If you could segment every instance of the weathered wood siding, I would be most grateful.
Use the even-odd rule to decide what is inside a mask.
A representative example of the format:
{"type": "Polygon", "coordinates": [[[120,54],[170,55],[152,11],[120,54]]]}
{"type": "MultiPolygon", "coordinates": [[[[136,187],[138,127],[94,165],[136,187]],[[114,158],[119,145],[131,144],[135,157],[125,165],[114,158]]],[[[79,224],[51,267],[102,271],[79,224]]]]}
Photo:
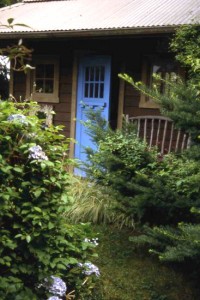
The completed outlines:
{"type": "Polygon", "coordinates": [[[25,99],[26,91],[26,75],[22,72],[13,72],[13,96],[17,99],[25,99]]]}
{"type": "MultiPolygon", "coordinates": [[[[73,66],[74,58],[79,56],[80,53],[106,55],[110,55],[112,60],[111,93],[111,105],[110,120],[113,127],[117,127],[117,120],[119,93],[119,80],[118,75],[122,70],[122,66],[127,73],[133,76],[135,80],[141,80],[142,65],[144,56],[148,54],[156,54],[156,53],[161,37],[145,37],[126,38],[103,38],[75,40],[60,39],[58,40],[54,39],[46,41],[44,40],[24,41],[30,48],[34,49],[33,55],[58,55],[60,60],[59,77],[59,103],[53,105],[56,114],[54,117],[54,123],[64,125],[64,133],[68,138],[70,135],[70,126],[72,95],[72,86],[73,66]]],[[[149,109],[139,108],[139,104],[140,96],[138,92],[133,89],[130,85],[126,84],[124,86],[124,96],[123,113],[130,116],[147,115],[159,115],[159,109],[149,109]]],[[[26,76],[22,73],[15,73],[13,86],[14,90],[14,96],[19,99],[18,97],[25,98],[26,92],[26,76]]],[[[73,88],[77,88],[75,84],[73,88]]]]}

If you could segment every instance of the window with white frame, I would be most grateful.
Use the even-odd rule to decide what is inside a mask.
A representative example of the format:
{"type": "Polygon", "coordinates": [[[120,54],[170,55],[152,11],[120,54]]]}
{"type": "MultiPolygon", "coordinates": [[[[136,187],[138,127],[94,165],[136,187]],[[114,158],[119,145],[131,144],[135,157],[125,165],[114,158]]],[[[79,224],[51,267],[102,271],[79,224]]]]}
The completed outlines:
{"type": "Polygon", "coordinates": [[[33,74],[33,91],[32,96],[33,100],[37,101],[38,102],[43,102],[58,103],[59,101],[59,88],[58,90],[59,84],[59,61],[58,57],[52,56],[53,57],[48,56],[50,57],[38,57],[34,59],[34,66],[35,68],[33,74]]]}
{"type": "MultiPolygon", "coordinates": [[[[149,87],[152,87],[155,83],[155,81],[153,77],[153,73],[158,75],[163,79],[168,81],[169,80],[176,81],[177,76],[180,72],[180,67],[179,69],[176,63],[176,62],[169,58],[162,59],[149,57],[144,60],[144,61],[142,69],[142,82],[149,87]]],[[[143,94],[141,94],[140,100],[139,107],[144,108],[159,108],[159,105],[154,102],[151,98],[143,94]]],[[[166,88],[167,88],[164,82],[165,81],[159,82],[156,81],[157,88],[161,93],[165,93],[167,92],[166,88]]]]}

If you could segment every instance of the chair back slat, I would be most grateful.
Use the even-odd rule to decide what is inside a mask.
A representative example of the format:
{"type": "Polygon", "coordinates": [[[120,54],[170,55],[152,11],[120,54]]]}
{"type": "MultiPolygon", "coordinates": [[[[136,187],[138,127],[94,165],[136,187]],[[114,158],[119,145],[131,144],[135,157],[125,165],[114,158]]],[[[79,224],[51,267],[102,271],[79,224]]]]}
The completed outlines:
{"type": "Polygon", "coordinates": [[[176,141],[175,152],[177,152],[179,144],[180,137],[180,133],[181,133],[179,129],[178,131],[177,137],[176,141]]]}
{"type": "Polygon", "coordinates": [[[187,149],[190,148],[191,143],[191,139],[190,135],[187,139],[187,143],[186,147],[187,149]]]}
{"type": "Polygon", "coordinates": [[[143,135],[144,141],[146,141],[147,135],[147,119],[144,119],[144,137],[143,135]]]}
{"type": "Polygon", "coordinates": [[[158,146],[159,141],[160,129],[161,125],[161,121],[159,118],[158,123],[158,125],[156,139],[156,146],[158,146]]]}
{"type": "Polygon", "coordinates": [[[171,127],[170,136],[169,145],[168,152],[171,152],[172,146],[173,137],[174,133],[174,125],[172,122],[171,127]]]}
{"type": "Polygon", "coordinates": [[[164,123],[164,128],[162,136],[162,141],[161,152],[163,155],[165,147],[166,136],[167,128],[168,120],[165,120],[164,123]]]}
{"type": "Polygon", "coordinates": [[[187,148],[188,148],[190,143],[190,139],[189,135],[185,133],[180,130],[175,129],[173,121],[169,118],[161,116],[140,116],[136,117],[131,117],[125,118],[128,122],[132,122],[137,124],[137,136],[140,137],[150,145],[148,147],[157,146],[161,153],[162,154],[166,154],[171,152],[175,152],[182,151],[187,148]]]}
{"type": "Polygon", "coordinates": [[[185,149],[187,145],[185,147],[186,138],[186,134],[184,134],[183,137],[181,148],[181,150],[184,150],[185,149]]]}
{"type": "Polygon", "coordinates": [[[151,133],[149,146],[152,147],[153,138],[154,132],[154,119],[152,119],[151,122],[152,123],[151,126],[151,133]]]}
{"type": "Polygon", "coordinates": [[[137,123],[138,124],[137,137],[139,137],[140,129],[140,118],[137,123]]]}

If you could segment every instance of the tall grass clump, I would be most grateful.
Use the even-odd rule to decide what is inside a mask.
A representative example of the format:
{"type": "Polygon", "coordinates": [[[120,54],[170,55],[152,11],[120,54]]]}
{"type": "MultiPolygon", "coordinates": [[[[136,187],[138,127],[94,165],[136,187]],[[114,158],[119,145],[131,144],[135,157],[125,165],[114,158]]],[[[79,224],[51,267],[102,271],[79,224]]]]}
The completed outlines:
{"type": "Polygon", "coordinates": [[[110,187],[100,185],[91,180],[91,181],[85,178],[81,178],[73,176],[71,176],[70,181],[70,196],[72,200],[72,204],[69,209],[65,215],[68,218],[74,223],[83,222],[90,222],[93,224],[113,224],[118,227],[128,226],[129,227],[134,227],[134,220],[122,213],[120,213],[116,210],[117,204],[114,191],[109,188],[110,187]]]}

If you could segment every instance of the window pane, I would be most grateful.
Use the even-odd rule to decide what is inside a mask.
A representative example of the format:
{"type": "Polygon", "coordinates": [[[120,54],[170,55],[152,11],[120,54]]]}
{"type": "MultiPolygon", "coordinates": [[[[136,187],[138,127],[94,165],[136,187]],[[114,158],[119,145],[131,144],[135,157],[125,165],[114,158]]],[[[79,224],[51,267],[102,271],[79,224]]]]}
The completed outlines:
{"type": "Polygon", "coordinates": [[[45,65],[39,64],[37,65],[36,66],[36,78],[44,78],[45,74],[45,65]]]}
{"type": "Polygon", "coordinates": [[[44,81],[42,80],[36,80],[36,92],[39,93],[44,93],[44,81]]]}
{"type": "Polygon", "coordinates": [[[45,80],[44,83],[45,83],[45,87],[44,92],[47,93],[53,93],[53,80],[45,80]]]}
{"type": "MultiPolygon", "coordinates": [[[[161,77],[163,79],[167,81],[176,81],[176,65],[172,62],[164,60],[163,62],[159,63],[154,63],[152,66],[152,76],[154,72],[155,73],[161,77]]],[[[152,79],[152,85],[156,85],[159,92],[162,93],[167,93],[167,95],[170,91],[170,86],[165,84],[165,81],[154,80],[156,79],[152,78],[152,79]]]]}
{"type": "Polygon", "coordinates": [[[55,74],[54,68],[54,64],[40,64],[36,65],[35,79],[36,85],[36,92],[39,93],[53,93],[54,91],[54,72],[55,74]]]}
{"type": "Polygon", "coordinates": [[[45,77],[48,78],[54,78],[54,65],[52,64],[48,64],[46,65],[45,66],[45,77]]]}

